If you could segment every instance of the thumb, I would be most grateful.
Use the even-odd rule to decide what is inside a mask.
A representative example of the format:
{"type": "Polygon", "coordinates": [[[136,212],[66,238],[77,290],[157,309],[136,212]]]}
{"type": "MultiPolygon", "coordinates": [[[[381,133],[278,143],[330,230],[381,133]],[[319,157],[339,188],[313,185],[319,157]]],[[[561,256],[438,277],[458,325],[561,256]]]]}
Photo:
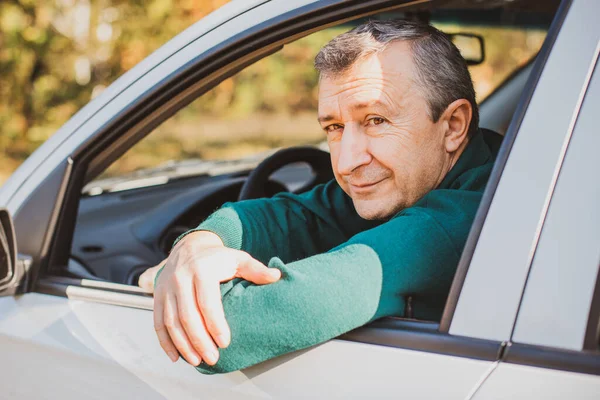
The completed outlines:
{"type": "Polygon", "coordinates": [[[274,268],[269,268],[262,263],[251,257],[249,257],[239,264],[238,276],[244,279],[259,285],[274,283],[281,278],[281,270],[274,268]]]}
{"type": "Polygon", "coordinates": [[[155,277],[158,271],[162,265],[157,265],[156,267],[148,268],[145,272],[141,274],[138,280],[138,286],[142,288],[151,293],[154,289],[154,283],[155,277]]]}

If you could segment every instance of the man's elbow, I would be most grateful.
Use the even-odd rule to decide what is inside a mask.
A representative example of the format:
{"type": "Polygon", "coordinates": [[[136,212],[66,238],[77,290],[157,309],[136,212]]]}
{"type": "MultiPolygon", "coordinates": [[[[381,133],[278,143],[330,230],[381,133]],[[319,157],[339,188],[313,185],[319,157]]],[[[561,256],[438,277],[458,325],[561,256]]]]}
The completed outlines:
{"type": "Polygon", "coordinates": [[[218,363],[213,366],[208,365],[204,363],[201,363],[200,365],[196,367],[196,370],[201,373],[207,375],[222,374],[232,372],[238,370],[236,369],[230,370],[222,367],[218,365],[218,363]]]}
{"type": "Polygon", "coordinates": [[[207,375],[222,374],[237,371],[258,363],[260,360],[251,359],[251,354],[242,355],[233,351],[229,348],[225,349],[220,349],[220,357],[216,364],[211,366],[203,362],[195,368],[199,372],[207,375]]]}

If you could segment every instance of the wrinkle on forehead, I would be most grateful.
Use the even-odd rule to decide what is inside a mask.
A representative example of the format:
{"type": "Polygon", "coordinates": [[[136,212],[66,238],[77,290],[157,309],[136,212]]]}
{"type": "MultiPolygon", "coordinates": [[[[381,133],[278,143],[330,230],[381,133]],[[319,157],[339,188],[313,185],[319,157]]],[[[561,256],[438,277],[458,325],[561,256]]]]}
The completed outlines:
{"type": "Polygon", "coordinates": [[[397,42],[389,46],[383,51],[376,53],[356,62],[352,67],[343,73],[336,75],[322,77],[319,89],[319,119],[324,120],[325,114],[329,116],[335,113],[334,108],[339,116],[342,108],[346,109],[355,108],[358,103],[373,103],[376,99],[389,107],[396,108],[402,106],[405,102],[416,94],[414,89],[416,89],[411,51],[408,42],[397,42]]]}

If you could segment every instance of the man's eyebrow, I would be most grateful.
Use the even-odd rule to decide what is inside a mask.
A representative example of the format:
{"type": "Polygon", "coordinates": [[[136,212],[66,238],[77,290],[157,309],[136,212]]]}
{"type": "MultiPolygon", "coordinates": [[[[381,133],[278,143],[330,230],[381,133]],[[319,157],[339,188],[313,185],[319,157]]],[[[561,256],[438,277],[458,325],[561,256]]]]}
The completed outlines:
{"type": "Polygon", "coordinates": [[[319,123],[327,122],[335,119],[336,118],[332,115],[327,115],[323,116],[319,116],[317,119],[319,123]]]}
{"type": "MultiPolygon", "coordinates": [[[[377,100],[373,101],[363,102],[353,104],[350,108],[354,110],[358,110],[368,108],[379,108],[385,110],[389,110],[384,102],[377,100]]],[[[329,114],[324,116],[319,116],[317,119],[319,123],[328,122],[337,118],[329,114]]]]}

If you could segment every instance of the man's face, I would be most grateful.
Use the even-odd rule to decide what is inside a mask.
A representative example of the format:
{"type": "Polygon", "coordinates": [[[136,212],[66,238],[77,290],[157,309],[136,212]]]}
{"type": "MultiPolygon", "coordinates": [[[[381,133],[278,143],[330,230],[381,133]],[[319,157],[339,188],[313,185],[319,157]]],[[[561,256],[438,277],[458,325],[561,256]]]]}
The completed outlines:
{"type": "Polygon", "coordinates": [[[438,185],[451,167],[452,160],[446,148],[445,133],[447,126],[442,119],[434,124],[428,114],[428,106],[422,92],[416,83],[416,73],[408,43],[401,41],[390,45],[383,51],[355,63],[350,70],[339,76],[323,76],[320,82],[318,111],[320,124],[326,132],[334,174],[339,185],[350,196],[359,215],[366,219],[384,219],[411,205],[438,185]]]}

